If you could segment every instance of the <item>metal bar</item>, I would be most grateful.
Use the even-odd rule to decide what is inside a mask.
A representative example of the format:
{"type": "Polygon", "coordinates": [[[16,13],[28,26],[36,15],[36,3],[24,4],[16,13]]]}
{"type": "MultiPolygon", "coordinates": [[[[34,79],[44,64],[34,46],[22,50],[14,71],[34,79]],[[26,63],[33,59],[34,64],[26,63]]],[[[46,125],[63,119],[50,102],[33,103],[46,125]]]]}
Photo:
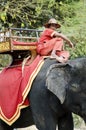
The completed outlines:
{"type": "Polygon", "coordinates": [[[13,38],[13,39],[17,38],[21,39],[19,38],[24,39],[36,39],[37,41],[37,37],[29,37],[21,36],[23,37],[19,36],[13,36],[7,37],[7,36],[4,38],[13,38]]]}
{"type": "Polygon", "coordinates": [[[42,32],[43,30],[31,29],[29,29],[25,28],[27,29],[23,28],[8,28],[12,30],[23,31],[27,31],[38,32],[42,32]]]}

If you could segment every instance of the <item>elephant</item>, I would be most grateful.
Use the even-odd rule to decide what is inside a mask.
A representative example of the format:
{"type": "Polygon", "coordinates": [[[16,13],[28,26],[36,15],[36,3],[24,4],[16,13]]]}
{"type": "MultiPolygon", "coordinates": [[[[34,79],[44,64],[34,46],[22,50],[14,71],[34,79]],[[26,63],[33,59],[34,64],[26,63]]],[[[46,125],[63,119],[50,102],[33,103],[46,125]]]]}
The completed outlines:
{"type": "Polygon", "coordinates": [[[0,130],[11,130],[14,128],[25,127],[30,125],[35,124],[38,129],[39,130],[56,130],[56,125],[58,125],[58,130],[74,130],[74,125],[72,113],[74,113],[80,116],[84,121],[86,124],[86,58],[84,57],[82,58],[78,58],[71,60],[70,60],[66,63],[57,63],[57,61],[53,59],[47,58],[49,59],[45,59],[45,62],[34,81],[31,88],[30,92],[27,97],[29,98],[30,102],[30,107],[23,109],[22,110],[21,114],[20,119],[17,120],[13,125],[9,126],[1,120],[0,121],[0,130]]]}

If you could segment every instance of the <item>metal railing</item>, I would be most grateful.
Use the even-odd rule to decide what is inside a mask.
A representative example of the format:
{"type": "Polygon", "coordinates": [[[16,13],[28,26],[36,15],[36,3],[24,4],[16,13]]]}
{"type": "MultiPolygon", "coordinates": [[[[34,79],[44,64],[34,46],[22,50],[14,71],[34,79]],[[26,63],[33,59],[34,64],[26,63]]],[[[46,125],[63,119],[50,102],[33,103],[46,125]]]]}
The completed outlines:
{"type": "Polygon", "coordinates": [[[14,40],[24,41],[27,40],[25,41],[32,40],[37,40],[38,41],[40,33],[42,32],[42,30],[34,29],[29,29],[25,28],[27,29],[23,28],[9,28],[9,29],[5,31],[1,31],[0,34],[0,42],[6,41],[10,39],[14,39],[12,40],[16,39],[14,40]]]}

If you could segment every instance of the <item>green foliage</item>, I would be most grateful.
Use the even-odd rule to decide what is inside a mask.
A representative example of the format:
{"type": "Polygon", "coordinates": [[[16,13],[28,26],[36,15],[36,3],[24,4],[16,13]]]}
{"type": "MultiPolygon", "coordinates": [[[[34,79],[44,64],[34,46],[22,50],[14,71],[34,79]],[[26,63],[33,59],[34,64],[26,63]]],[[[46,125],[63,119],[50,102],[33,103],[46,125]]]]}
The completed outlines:
{"type": "Polygon", "coordinates": [[[61,20],[62,20],[64,15],[64,17],[66,16],[71,17],[74,12],[72,8],[70,10],[70,6],[62,1],[58,2],[54,0],[45,0],[47,1],[39,0],[23,0],[25,1],[21,0],[22,1],[18,0],[1,0],[0,7],[0,25],[1,29],[3,26],[3,28],[10,27],[22,27],[20,26],[31,28],[37,28],[44,24],[49,18],[53,17],[57,18],[61,20]],[[70,11],[70,12],[68,11],[69,9],[70,11]]]}
{"type": "Polygon", "coordinates": [[[86,19],[85,15],[86,9],[84,3],[81,1],[76,4],[73,4],[73,7],[75,11],[76,14],[77,15],[71,18],[67,17],[64,18],[65,20],[63,28],[63,30],[71,40],[74,44],[75,46],[74,50],[68,48],[71,53],[71,58],[82,57],[82,56],[86,56],[86,25],[85,27],[86,19]]]}
{"type": "Polygon", "coordinates": [[[86,127],[84,122],[82,118],[75,114],[73,114],[74,124],[75,128],[79,128],[80,130],[85,130],[85,126],[86,127]],[[82,128],[83,126],[83,129],[82,128]]]}
{"type": "Polygon", "coordinates": [[[7,0],[1,0],[5,2],[0,3],[1,8],[0,9],[0,14],[1,14],[0,18],[1,26],[6,27],[11,27],[9,26],[17,27],[21,27],[22,23],[24,26],[31,26],[31,23],[34,23],[34,19],[37,17],[35,13],[36,5],[36,3],[33,3],[27,0],[22,1],[24,0],[19,1],[21,0],[15,0],[9,1],[11,0],[5,1],[7,0]]]}
{"type": "Polygon", "coordinates": [[[85,40],[86,42],[85,34],[83,38],[80,37],[80,34],[79,36],[71,37],[71,42],[72,40],[74,44],[75,42],[75,46],[73,50],[67,49],[69,50],[71,54],[71,58],[74,58],[86,56],[86,44],[85,40]]]}
{"type": "Polygon", "coordinates": [[[1,54],[0,55],[0,68],[3,67],[7,67],[10,63],[11,65],[12,59],[12,57],[10,55],[4,54],[5,55],[1,54]]]}

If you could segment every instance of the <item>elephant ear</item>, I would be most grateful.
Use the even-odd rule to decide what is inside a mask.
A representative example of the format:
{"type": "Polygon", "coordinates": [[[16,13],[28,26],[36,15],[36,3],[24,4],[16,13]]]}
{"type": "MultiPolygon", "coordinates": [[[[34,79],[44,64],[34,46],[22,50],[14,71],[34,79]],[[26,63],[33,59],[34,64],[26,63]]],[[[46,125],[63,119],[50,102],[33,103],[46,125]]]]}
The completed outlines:
{"type": "Polygon", "coordinates": [[[57,96],[61,103],[62,104],[64,102],[66,94],[66,90],[68,83],[69,82],[71,77],[70,74],[70,70],[71,66],[67,63],[63,64],[58,63],[60,64],[57,64],[51,65],[47,73],[46,84],[48,90],[49,90],[57,96]]]}

